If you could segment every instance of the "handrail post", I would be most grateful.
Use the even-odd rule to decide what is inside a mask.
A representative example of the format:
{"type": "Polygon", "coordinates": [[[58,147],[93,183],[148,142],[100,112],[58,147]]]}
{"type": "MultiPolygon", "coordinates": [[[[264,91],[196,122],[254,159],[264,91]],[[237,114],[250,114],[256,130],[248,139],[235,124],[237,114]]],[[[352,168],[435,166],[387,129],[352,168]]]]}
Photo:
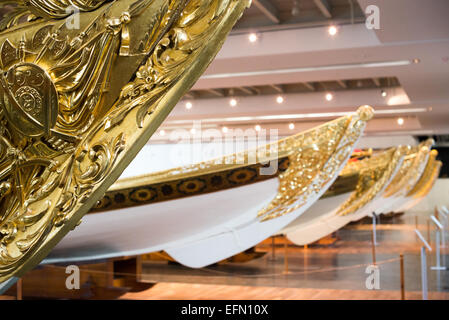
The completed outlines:
{"type": "Polygon", "coordinates": [[[440,250],[441,240],[441,231],[444,230],[444,226],[441,223],[436,217],[432,215],[431,220],[433,221],[437,228],[435,235],[435,244],[436,266],[431,267],[431,270],[447,270],[446,266],[442,265],[441,264],[441,254],[440,250]]]}
{"type": "Polygon", "coordinates": [[[427,279],[427,261],[426,263],[427,258],[426,254],[426,250],[425,246],[422,246],[421,249],[421,272],[422,292],[422,300],[428,300],[428,296],[427,279]]]}
{"type": "Polygon", "coordinates": [[[418,229],[415,229],[415,232],[418,237],[418,239],[420,239],[424,246],[421,247],[421,279],[422,295],[422,299],[424,300],[428,300],[427,273],[427,260],[426,249],[430,251],[432,251],[432,249],[428,242],[427,242],[418,229]]]}
{"type": "Polygon", "coordinates": [[[372,221],[373,237],[373,242],[374,246],[376,246],[378,245],[377,240],[377,236],[376,225],[377,221],[376,220],[377,218],[375,212],[373,212],[372,215],[372,221]]]}
{"type": "Polygon", "coordinates": [[[402,252],[400,255],[400,274],[401,292],[401,300],[405,300],[405,283],[404,266],[404,255],[402,252]]]}

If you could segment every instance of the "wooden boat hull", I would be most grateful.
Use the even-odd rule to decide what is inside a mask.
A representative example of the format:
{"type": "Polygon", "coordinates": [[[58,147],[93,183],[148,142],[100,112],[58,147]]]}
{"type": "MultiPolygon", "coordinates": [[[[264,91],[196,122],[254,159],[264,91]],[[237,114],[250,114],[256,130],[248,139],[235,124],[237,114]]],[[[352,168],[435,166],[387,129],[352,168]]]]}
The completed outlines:
{"type": "MultiPolygon", "coordinates": [[[[334,182],[337,178],[335,175],[324,187],[324,188],[299,209],[278,218],[261,223],[256,220],[246,224],[227,226],[213,236],[204,236],[201,240],[189,242],[181,246],[167,248],[166,252],[177,261],[186,266],[193,268],[201,268],[227,258],[254,246],[269,237],[277,233],[310,208],[324,193],[334,182]]],[[[338,170],[342,170],[346,162],[345,160],[338,170]]]]}
{"type": "Polygon", "coordinates": [[[269,180],[218,192],[164,202],[97,213],[85,216],[83,223],[73,232],[59,243],[43,263],[56,263],[74,261],[100,260],[120,256],[129,256],[164,250],[168,247],[180,245],[186,241],[193,241],[202,237],[211,235],[233,224],[244,224],[254,217],[255,212],[270,202],[277,192],[278,180],[274,178],[269,180]]]}
{"type": "MultiPolygon", "coordinates": [[[[376,169],[377,165],[370,169],[366,169],[362,175],[359,180],[360,187],[356,191],[328,199],[321,199],[316,203],[306,212],[298,218],[281,232],[286,235],[288,239],[297,245],[307,245],[329,235],[343,227],[350,222],[359,220],[377,210],[377,209],[384,201],[382,197],[385,190],[398,172],[402,164],[403,160],[402,150],[398,149],[395,151],[391,150],[384,153],[383,165],[381,169],[376,169]],[[378,180],[369,187],[362,189],[367,178],[371,180],[373,175],[371,170],[377,170],[382,173],[377,175],[378,180]],[[356,208],[347,212],[343,215],[343,210],[352,207],[356,208]],[[367,197],[364,203],[357,204],[364,196],[367,197]]],[[[368,167],[376,163],[376,159],[370,159],[371,163],[366,164],[368,167]]],[[[359,162],[358,166],[363,167],[363,162],[359,162]]]]}
{"type": "Polygon", "coordinates": [[[342,227],[340,223],[343,219],[336,215],[339,206],[345,202],[350,196],[350,192],[342,195],[328,199],[319,199],[309,210],[299,217],[288,226],[282,230],[281,234],[285,234],[290,241],[297,245],[307,245],[327,236],[342,227]]]}
{"type": "Polygon", "coordinates": [[[298,196],[293,195],[294,202],[288,205],[278,204],[280,214],[269,213],[261,215],[275,200],[283,197],[281,185],[289,176],[301,176],[303,165],[290,165],[286,172],[282,173],[282,178],[273,178],[245,186],[184,198],[123,209],[97,213],[86,216],[84,222],[70,236],[63,240],[47,258],[46,263],[95,260],[127,255],[135,255],[164,250],[177,261],[191,267],[200,267],[218,262],[250,248],[275,233],[293,220],[324,194],[337,178],[349,157],[365,126],[366,117],[362,116],[366,109],[362,108],[357,115],[345,117],[329,123],[294,139],[289,143],[281,142],[281,146],[294,146],[291,150],[290,162],[305,161],[316,169],[318,163],[329,169],[322,173],[314,169],[311,181],[305,180],[307,193],[303,195],[304,188],[297,188],[298,196]],[[306,153],[308,158],[315,153],[314,158],[303,159],[302,150],[295,139],[301,140],[309,136],[324,146],[324,153],[316,151],[306,153]],[[327,140],[323,140],[323,133],[335,137],[337,130],[342,139],[335,139],[330,145],[327,140]],[[289,210],[289,205],[297,205],[301,210],[289,210]]]}

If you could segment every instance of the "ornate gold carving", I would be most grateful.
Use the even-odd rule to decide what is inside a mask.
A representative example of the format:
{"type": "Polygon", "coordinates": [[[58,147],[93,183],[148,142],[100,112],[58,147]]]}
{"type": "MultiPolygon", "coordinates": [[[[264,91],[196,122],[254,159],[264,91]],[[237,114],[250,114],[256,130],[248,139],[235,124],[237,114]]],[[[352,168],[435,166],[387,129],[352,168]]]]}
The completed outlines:
{"type": "Polygon", "coordinates": [[[408,152],[408,148],[398,147],[376,154],[369,158],[348,164],[342,172],[350,172],[354,171],[359,172],[359,180],[356,189],[346,201],[338,208],[337,215],[347,215],[355,212],[363,207],[381,193],[386,187],[396,173],[403,160],[404,156],[408,152]]]}
{"type": "Polygon", "coordinates": [[[422,189],[413,195],[414,198],[422,198],[426,196],[427,196],[432,189],[439,176],[441,169],[442,165],[442,161],[436,161],[433,167],[433,168],[432,172],[428,174],[429,178],[427,179],[427,183],[424,185],[422,189]]]}
{"type": "Polygon", "coordinates": [[[417,146],[410,149],[410,153],[405,158],[400,169],[384,193],[384,197],[401,196],[405,196],[421,177],[428,159],[431,147],[434,143],[433,139],[429,139],[417,146]]]}
{"type": "Polygon", "coordinates": [[[101,7],[104,1],[82,0],[31,0],[15,3],[30,10],[40,18],[0,33],[0,231],[0,282],[14,275],[19,276],[40,262],[57,242],[78,224],[82,216],[97,202],[154,132],[182,96],[200,76],[224,42],[225,37],[250,2],[246,0],[131,0],[111,1],[101,7]],[[64,19],[52,20],[67,16],[65,9],[70,3],[81,10],[79,30],[68,28],[64,19]]]}
{"type": "Polygon", "coordinates": [[[433,185],[434,181],[433,182],[434,177],[435,169],[438,165],[436,159],[438,152],[437,150],[431,150],[429,158],[426,167],[421,177],[417,183],[416,183],[406,196],[411,197],[420,197],[423,193],[427,191],[429,185],[433,185]]]}
{"type": "Polygon", "coordinates": [[[0,6],[0,8],[7,6],[5,5],[14,6],[9,10],[11,10],[0,24],[0,31],[18,24],[23,18],[27,17],[29,22],[30,21],[40,17],[47,19],[54,19],[65,18],[74,12],[89,11],[96,9],[109,0],[29,0],[5,0],[0,6]]]}
{"type": "Polygon", "coordinates": [[[279,175],[280,184],[277,196],[271,202],[268,206],[257,214],[261,221],[267,221],[287,214],[298,209],[303,206],[314,197],[318,197],[334,180],[351,154],[355,143],[363,132],[366,122],[373,116],[373,110],[367,106],[359,108],[357,115],[344,117],[290,139],[280,142],[280,148],[289,149],[290,165],[286,172],[279,175]]]}
{"type": "MultiPolygon", "coordinates": [[[[113,208],[136,205],[140,202],[145,203],[160,201],[155,195],[148,198],[136,201],[132,205],[127,200],[130,195],[145,189],[164,194],[162,200],[180,197],[179,192],[175,191],[179,185],[189,181],[203,180],[211,184],[214,177],[220,178],[222,184],[209,187],[212,191],[225,189],[224,181],[231,182],[241,185],[253,180],[260,181],[277,175],[285,185],[286,178],[283,174],[288,173],[290,178],[295,182],[300,180],[303,185],[290,185],[301,189],[296,190],[304,201],[321,191],[328,182],[334,179],[350,154],[354,143],[363,131],[365,120],[361,120],[358,115],[344,117],[303,133],[298,134],[261,147],[207,161],[131,178],[123,179],[114,184],[108,192],[103,200],[98,203],[99,209],[105,209],[111,206],[111,198],[118,195],[118,201],[112,205],[113,208]],[[278,160],[280,170],[272,175],[260,176],[261,164],[272,160],[278,160]],[[299,179],[305,173],[312,178],[299,179]],[[166,195],[163,190],[164,186],[168,188],[166,195]],[[250,172],[240,177],[241,172],[250,172]],[[327,159],[322,157],[327,155],[327,159]]],[[[323,196],[329,196],[342,190],[353,190],[357,181],[358,171],[351,170],[342,174],[340,184],[336,186],[338,190],[331,191],[323,196]]],[[[371,108],[364,107],[359,110],[365,115],[364,119],[370,119],[369,114],[373,112],[371,108]]],[[[262,220],[275,217],[260,216],[262,220]]],[[[371,153],[363,153],[364,156],[371,153]]]]}

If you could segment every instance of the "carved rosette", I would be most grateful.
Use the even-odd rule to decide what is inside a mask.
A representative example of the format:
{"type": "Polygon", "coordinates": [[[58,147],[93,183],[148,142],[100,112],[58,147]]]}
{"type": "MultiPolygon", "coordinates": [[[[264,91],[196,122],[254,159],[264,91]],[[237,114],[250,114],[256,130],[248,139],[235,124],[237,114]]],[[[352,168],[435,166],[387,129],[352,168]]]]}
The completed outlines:
{"type": "Polygon", "coordinates": [[[33,0],[17,3],[36,14],[36,20],[0,34],[0,155],[0,208],[2,213],[0,223],[0,281],[22,274],[39,263],[67,232],[76,227],[82,217],[97,202],[148,140],[178,101],[200,76],[217,53],[231,29],[249,4],[249,0],[125,0],[112,2],[76,0],[70,3],[80,10],[80,29],[73,30],[68,28],[65,20],[53,20],[66,15],[67,2],[56,0],[33,0]]]}

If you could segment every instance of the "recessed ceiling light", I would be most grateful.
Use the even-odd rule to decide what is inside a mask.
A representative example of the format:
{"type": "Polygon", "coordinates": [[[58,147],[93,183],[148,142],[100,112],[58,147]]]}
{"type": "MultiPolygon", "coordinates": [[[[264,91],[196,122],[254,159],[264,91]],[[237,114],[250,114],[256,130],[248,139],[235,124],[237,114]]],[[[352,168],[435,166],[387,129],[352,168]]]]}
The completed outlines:
{"type": "Polygon", "coordinates": [[[289,129],[292,130],[295,128],[295,125],[292,123],[289,124],[289,129]]]}
{"type": "Polygon", "coordinates": [[[193,127],[190,131],[191,134],[195,134],[196,133],[196,129],[194,128],[193,127]]]}
{"type": "Polygon", "coordinates": [[[233,99],[230,99],[229,103],[231,107],[233,107],[237,106],[238,103],[236,99],[235,98],[231,98],[233,99]]]}
{"type": "Polygon", "coordinates": [[[252,43],[253,43],[257,42],[258,38],[257,34],[253,33],[250,33],[248,37],[249,41],[252,43]]]}
{"type": "Polygon", "coordinates": [[[193,105],[193,103],[191,102],[186,102],[185,107],[185,108],[189,110],[192,109],[193,105]]]}
{"type": "Polygon", "coordinates": [[[222,126],[222,131],[223,133],[227,133],[228,131],[228,129],[225,125],[223,128],[222,126]]]}
{"type": "Polygon", "coordinates": [[[420,63],[421,60],[417,58],[416,58],[411,61],[414,61],[412,62],[416,64],[420,63]]]}
{"type": "Polygon", "coordinates": [[[165,134],[165,130],[160,130],[160,134],[161,136],[165,136],[166,132],[165,134]]]}
{"type": "Polygon", "coordinates": [[[329,35],[334,36],[338,33],[338,28],[335,26],[330,26],[328,29],[328,31],[329,35]]]}
{"type": "Polygon", "coordinates": [[[328,101],[332,101],[333,99],[333,94],[331,93],[327,93],[325,96],[326,100],[328,101]]]}
{"type": "Polygon", "coordinates": [[[398,125],[402,126],[404,123],[404,119],[402,118],[398,118],[397,121],[398,125]]]}
{"type": "Polygon", "coordinates": [[[282,104],[284,101],[284,97],[283,96],[279,96],[276,98],[276,101],[278,104],[282,104]]]}
{"type": "Polygon", "coordinates": [[[261,126],[260,125],[257,125],[256,124],[255,129],[258,133],[261,129],[261,126]]]}
{"type": "Polygon", "coordinates": [[[386,97],[387,96],[387,92],[385,90],[381,90],[381,95],[382,97],[386,97]]]}

